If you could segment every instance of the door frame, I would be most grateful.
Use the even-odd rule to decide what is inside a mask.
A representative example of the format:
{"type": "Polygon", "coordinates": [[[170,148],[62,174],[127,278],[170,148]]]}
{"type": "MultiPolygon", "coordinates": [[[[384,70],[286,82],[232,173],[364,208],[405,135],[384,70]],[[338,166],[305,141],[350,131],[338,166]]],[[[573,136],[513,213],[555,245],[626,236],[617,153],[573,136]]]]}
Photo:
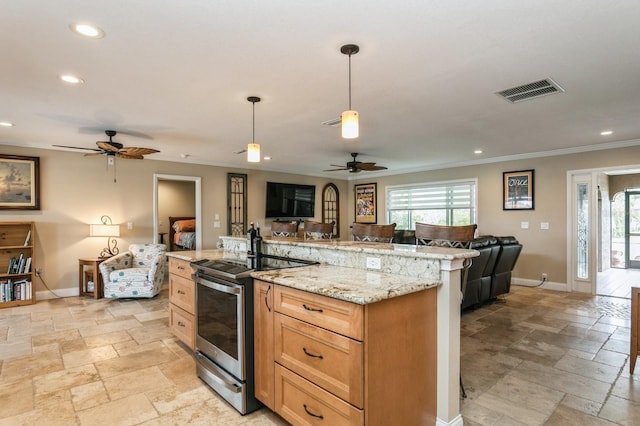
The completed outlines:
{"type": "Polygon", "coordinates": [[[201,177],[191,176],[160,174],[154,173],[153,178],[153,210],[154,232],[153,241],[157,244],[159,239],[158,194],[158,182],[162,180],[177,181],[190,181],[195,183],[195,211],[196,233],[196,250],[202,250],[202,211],[201,188],[201,177]]]}
{"type": "Polygon", "coordinates": [[[598,174],[633,174],[640,173],[640,164],[622,166],[575,170],[567,170],[566,193],[567,236],[566,240],[567,250],[567,267],[566,271],[567,291],[585,292],[595,295],[597,288],[598,259],[600,234],[599,233],[600,213],[598,209],[598,174]],[[588,279],[576,279],[574,272],[576,267],[575,234],[574,229],[576,225],[574,203],[574,184],[577,177],[582,182],[588,182],[590,186],[589,197],[590,202],[588,226],[590,231],[588,239],[589,251],[588,279]]]}

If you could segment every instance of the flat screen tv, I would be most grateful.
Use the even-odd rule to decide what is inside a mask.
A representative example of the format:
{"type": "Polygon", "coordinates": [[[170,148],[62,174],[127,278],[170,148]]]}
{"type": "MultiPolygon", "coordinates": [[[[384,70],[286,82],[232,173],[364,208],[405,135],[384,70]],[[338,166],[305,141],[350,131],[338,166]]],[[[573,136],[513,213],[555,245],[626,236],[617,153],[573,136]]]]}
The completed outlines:
{"type": "Polygon", "coordinates": [[[314,217],[315,191],[315,186],[284,183],[267,182],[266,195],[266,218],[293,218],[314,217]]]}

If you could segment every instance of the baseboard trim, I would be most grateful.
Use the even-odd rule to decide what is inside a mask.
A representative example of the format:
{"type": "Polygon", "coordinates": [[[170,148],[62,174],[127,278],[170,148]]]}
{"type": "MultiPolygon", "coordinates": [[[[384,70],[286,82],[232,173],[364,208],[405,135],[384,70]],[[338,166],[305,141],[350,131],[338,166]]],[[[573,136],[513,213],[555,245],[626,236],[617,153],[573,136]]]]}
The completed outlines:
{"type": "Polygon", "coordinates": [[[42,290],[36,292],[36,301],[43,300],[48,300],[66,297],[71,297],[79,295],[79,290],[76,286],[71,288],[67,288],[59,289],[52,290],[56,293],[54,294],[48,290],[42,290]]]}
{"type": "Polygon", "coordinates": [[[461,414],[459,414],[459,415],[449,422],[443,420],[439,418],[436,419],[436,426],[463,426],[464,422],[463,423],[463,418],[461,414]]]}
{"type": "Polygon", "coordinates": [[[552,290],[568,292],[569,290],[567,284],[563,283],[547,281],[542,285],[540,285],[540,281],[520,278],[511,278],[511,284],[520,286],[529,287],[537,287],[545,289],[552,290]]]}

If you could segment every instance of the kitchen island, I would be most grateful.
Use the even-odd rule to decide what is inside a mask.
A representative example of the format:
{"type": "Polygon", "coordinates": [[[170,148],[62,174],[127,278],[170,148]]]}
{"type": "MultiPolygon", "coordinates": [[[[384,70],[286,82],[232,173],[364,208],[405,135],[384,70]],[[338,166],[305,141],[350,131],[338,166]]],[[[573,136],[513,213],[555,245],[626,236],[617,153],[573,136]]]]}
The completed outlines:
{"type": "MultiPolygon", "coordinates": [[[[423,419],[427,424],[450,425],[460,425],[463,421],[459,411],[460,299],[460,273],[464,259],[477,256],[477,252],[473,250],[450,249],[387,244],[344,241],[307,241],[291,239],[264,238],[262,250],[265,254],[319,261],[321,265],[270,271],[256,271],[251,274],[260,283],[273,284],[286,294],[288,288],[305,293],[342,301],[360,306],[363,313],[371,307],[385,307],[379,302],[392,301],[394,305],[400,301],[426,297],[421,312],[416,313],[417,322],[422,322],[425,315],[432,314],[431,324],[435,331],[434,343],[430,348],[436,363],[436,395],[435,411],[436,419],[431,420],[423,419]],[[380,269],[367,269],[367,264],[379,265],[380,269]],[[435,306],[428,307],[430,296],[435,306]]],[[[169,257],[192,261],[208,258],[229,258],[242,260],[246,253],[246,239],[234,237],[223,237],[224,250],[211,250],[168,253],[169,257]]],[[[382,328],[385,323],[378,319],[370,324],[382,328]]],[[[374,330],[364,322],[363,329],[370,333],[374,330]]],[[[402,329],[395,329],[395,337],[402,336],[402,329]]],[[[394,392],[394,389],[377,389],[376,392],[394,392]]],[[[424,332],[415,328],[414,333],[424,332]]],[[[390,348],[394,341],[389,341],[390,348]]]]}

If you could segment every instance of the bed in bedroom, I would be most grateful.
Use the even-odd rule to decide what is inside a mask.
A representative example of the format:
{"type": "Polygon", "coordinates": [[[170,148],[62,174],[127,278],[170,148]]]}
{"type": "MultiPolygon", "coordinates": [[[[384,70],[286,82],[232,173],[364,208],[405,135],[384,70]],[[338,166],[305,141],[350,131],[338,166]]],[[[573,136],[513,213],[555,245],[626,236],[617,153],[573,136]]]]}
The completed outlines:
{"type": "Polygon", "coordinates": [[[169,246],[169,251],[174,251],[195,250],[195,219],[192,215],[191,217],[169,217],[169,238],[168,242],[169,246]]]}

